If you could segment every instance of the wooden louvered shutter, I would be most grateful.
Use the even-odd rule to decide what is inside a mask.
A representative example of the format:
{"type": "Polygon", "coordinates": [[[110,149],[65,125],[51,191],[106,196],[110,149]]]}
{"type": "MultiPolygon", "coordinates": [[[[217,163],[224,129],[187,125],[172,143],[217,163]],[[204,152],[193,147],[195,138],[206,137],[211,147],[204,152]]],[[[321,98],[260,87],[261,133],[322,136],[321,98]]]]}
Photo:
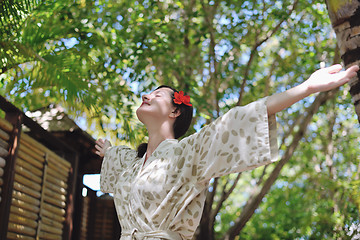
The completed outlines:
{"type": "Polygon", "coordinates": [[[13,197],[10,214],[9,221],[7,239],[62,239],[63,229],[65,218],[66,198],[68,190],[68,177],[71,164],[23,132],[20,139],[20,145],[17,159],[15,165],[15,170],[14,187],[12,195],[13,197]]]}
{"type": "Polygon", "coordinates": [[[69,172],[71,168],[71,164],[26,134],[21,132],[18,150],[16,159],[4,160],[7,159],[10,136],[13,130],[13,126],[5,120],[0,117],[0,185],[2,190],[4,182],[2,178],[6,164],[11,163],[15,165],[11,168],[14,172],[13,178],[6,184],[12,184],[8,193],[3,192],[2,196],[6,196],[10,202],[10,210],[9,217],[0,216],[1,221],[7,222],[8,231],[6,232],[7,239],[62,239],[65,219],[67,198],[69,189],[68,184],[69,172]]]}

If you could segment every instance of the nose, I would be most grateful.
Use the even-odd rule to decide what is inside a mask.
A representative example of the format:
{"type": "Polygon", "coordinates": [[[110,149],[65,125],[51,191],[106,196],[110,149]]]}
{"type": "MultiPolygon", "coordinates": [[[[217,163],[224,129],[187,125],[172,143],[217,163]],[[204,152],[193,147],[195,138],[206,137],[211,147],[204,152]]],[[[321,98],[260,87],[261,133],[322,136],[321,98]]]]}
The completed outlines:
{"type": "Polygon", "coordinates": [[[144,94],[142,97],[142,101],[149,101],[150,99],[150,98],[148,94],[144,94]]]}

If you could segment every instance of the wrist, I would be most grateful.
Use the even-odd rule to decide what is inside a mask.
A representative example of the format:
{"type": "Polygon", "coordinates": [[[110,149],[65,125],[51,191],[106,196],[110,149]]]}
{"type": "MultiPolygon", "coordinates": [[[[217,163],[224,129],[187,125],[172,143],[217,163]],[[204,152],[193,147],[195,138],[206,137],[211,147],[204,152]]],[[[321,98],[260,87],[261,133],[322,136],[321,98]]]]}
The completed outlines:
{"type": "Polygon", "coordinates": [[[310,86],[309,85],[307,82],[308,81],[306,81],[302,83],[296,87],[298,92],[302,97],[303,98],[304,98],[316,92],[317,91],[313,91],[315,90],[310,86]]]}

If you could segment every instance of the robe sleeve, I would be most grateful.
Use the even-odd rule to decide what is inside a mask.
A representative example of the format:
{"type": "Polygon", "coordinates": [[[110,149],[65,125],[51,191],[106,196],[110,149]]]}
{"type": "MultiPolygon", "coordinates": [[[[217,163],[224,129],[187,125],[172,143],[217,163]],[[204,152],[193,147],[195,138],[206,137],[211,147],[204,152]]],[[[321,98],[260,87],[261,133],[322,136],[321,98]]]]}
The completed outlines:
{"type": "Polygon", "coordinates": [[[252,169],[262,165],[268,164],[277,160],[278,148],[277,143],[276,122],[275,115],[268,117],[266,103],[267,98],[264,98],[242,107],[235,107],[219,118],[210,124],[206,126],[200,131],[182,140],[184,148],[182,154],[189,167],[191,164],[191,175],[199,181],[206,181],[212,178],[228,174],[252,169]]]}
{"type": "Polygon", "coordinates": [[[115,146],[109,148],[106,152],[102,163],[100,177],[100,190],[105,193],[113,193],[118,180],[118,176],[127,168],[129,164],[134,158],[134,151],[129,148],[125,146],[115,146]]]}

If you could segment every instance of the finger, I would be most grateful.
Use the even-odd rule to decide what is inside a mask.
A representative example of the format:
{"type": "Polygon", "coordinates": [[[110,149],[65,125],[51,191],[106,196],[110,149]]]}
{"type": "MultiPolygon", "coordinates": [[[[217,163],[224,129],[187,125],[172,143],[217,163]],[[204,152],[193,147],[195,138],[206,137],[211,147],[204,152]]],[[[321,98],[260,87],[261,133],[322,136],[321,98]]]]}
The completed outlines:
{"type": "Polygon", "coordinates": [[[97,141],[97,145],[101,146],[102,147],[103,147],[105,143],[104,142],[101,138],[101,141],[97,141]]]}
{"type": "Polygon", "coordinates": [[[356,76],[358,74],[356,72],[352,71],[348,72],[347,73],[347,77],[352,78],[356,76]]]}
{"type": "Polygon", "coordinates": [[[337,73],[342,70],[343,66],[342,68],[342,65],[338,64],[334,64],[336,65],[333,65],[325,69],[329,72],[328,73],[332,74],[333,73],[337,73]]]}
{"type": "Polygon", "coordinates": [[[355,74],[358,70],[359,72],[359,66],[358,65],[354,65],[350,67],[345,71],[348,72],[355,72],[355,74]]]}
{"type": "Polygon", "coordinates": [[[357,66],[353,66],[351,67],[350,67],[344,72],[346,77],[351,78],[355,77],[357,74],[358,69],[359,71],[359,67],[357,66]]]}

